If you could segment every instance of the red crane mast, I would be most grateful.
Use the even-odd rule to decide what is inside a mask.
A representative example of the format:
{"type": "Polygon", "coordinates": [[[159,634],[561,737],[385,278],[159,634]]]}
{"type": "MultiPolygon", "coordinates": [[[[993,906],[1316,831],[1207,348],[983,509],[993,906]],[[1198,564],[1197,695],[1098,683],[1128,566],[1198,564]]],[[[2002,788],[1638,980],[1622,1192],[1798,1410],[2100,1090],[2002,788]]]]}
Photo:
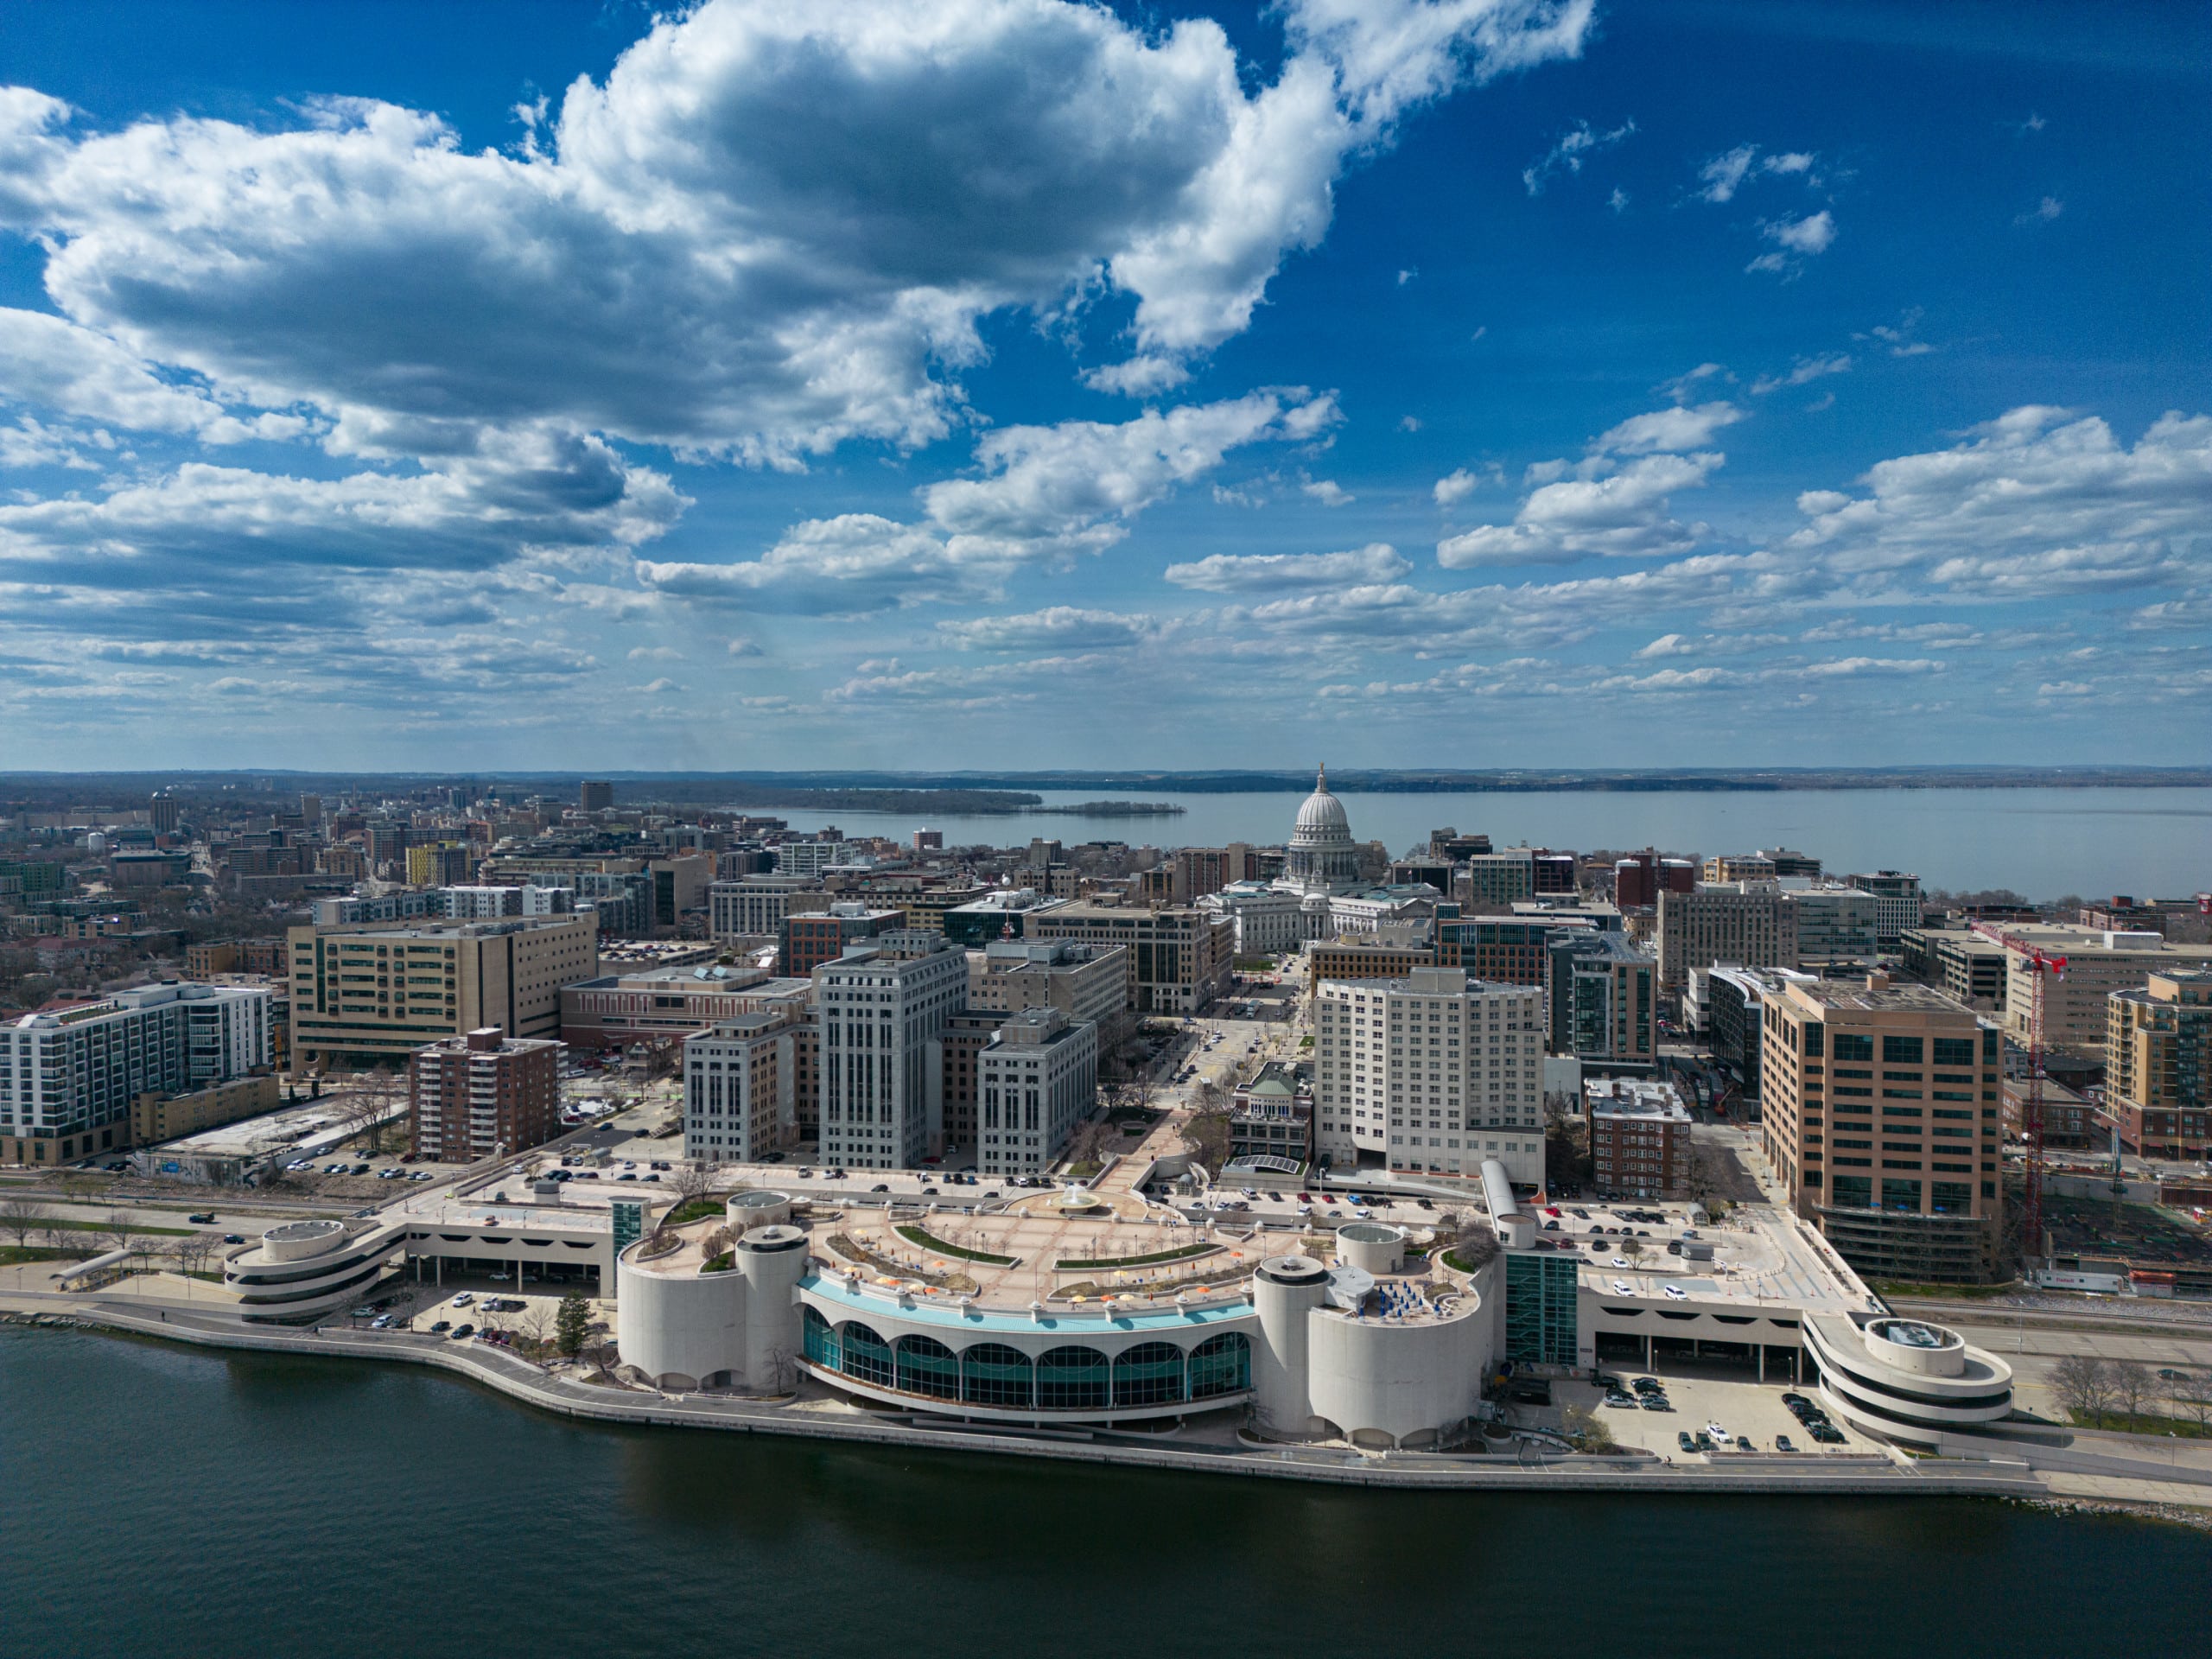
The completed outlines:
{"type": "Polygon", "coordinates": [[[1972,931],[2021,956],[2031,973],[2031,989],[2028,1020],[2030,1068],[2022,1114],[2022,1129],[2026,1142],[2025,1183],[2023,1217],[2024,1256],[2033,1259],[2041,1257],[2043,1243],[2041,1198],[2044,1175],[2044,1043],[2045,976],[2063,976],[2068,958],[2052,956],[2021,936],[1990,924],[1974,922],[1972,931]]]}

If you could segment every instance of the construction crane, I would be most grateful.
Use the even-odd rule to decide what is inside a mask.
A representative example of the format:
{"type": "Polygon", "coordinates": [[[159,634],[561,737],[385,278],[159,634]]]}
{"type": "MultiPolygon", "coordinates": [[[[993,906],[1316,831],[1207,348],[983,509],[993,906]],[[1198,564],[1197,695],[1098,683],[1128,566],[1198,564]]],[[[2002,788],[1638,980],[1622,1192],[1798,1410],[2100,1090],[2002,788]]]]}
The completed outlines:
{"type": "Polygon", "coordinates": [[[2023,1226],[2024,1255],[2040,1259],[2043,1243],[2041,1200],[2044,1173],[2044,1046],[2045,976],[2063,976],[2068,958],[2051,956],[2022,936],[1992,924],[1975,922],[1972,931],[2019,955],[2032,976],[2027,1023],[2029,1037],[2029,1073],[2022,1112],[2022,1128],[2026,1146],[2023,1226]]]}

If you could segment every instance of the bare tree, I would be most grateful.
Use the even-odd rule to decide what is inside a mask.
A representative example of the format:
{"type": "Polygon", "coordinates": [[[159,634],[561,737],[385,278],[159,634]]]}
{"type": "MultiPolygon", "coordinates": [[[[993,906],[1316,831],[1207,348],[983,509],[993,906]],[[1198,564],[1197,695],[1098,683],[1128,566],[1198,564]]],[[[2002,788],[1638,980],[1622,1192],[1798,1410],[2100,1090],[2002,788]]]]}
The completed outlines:
{"type": "Polygon", "coordinates": [[[17,1195],[0,1202],[0,1231],[13,1234],[18,1249],[27,1248],[30,1236],[47,1224],[48,1213],[44,1206],[33,1198],[17,1195]]]}
{"type": "Polygon", "coordinates": [[[1644,1247],[1638,1239],[1630,1236],[1623,1240],[1619,1247],[1623,1254],[1633,1262],[1643,1253],[1644,1247]]]}
{"type": "Polygon", "coordinates": [[[131,1245],[137,1224],[123,1211],[114,1211],[110,1214],[99,1230],[111,1242],[112,1249],[129,1249],[131,1245]]]}
{"type": "Polygon", "coordinates": [[[2049,1383],[2062,1404],[2073,1417],[2092,1417],[2099,1427],[2113,1403],[2113,1387],[2106,1363],[2088,1355],[2069,1355],[2060,1359],[2051,1369],[2049,1383]]]}
{"type": "Polygon", "coordinates": [[[677,1161],[669,1179],[677,1198],[676,1209],[706,1197],[711,1192],[714,1177],[714,1166],[703,1160],[687,1158],[677,1161]]]}
{"type": "Polygon", "coordinates": [[[542,1356],[547,1348],[555,1327],[556,1315],[554,1306],[541,1300],[531,1302],[518,1321],[518,1328],[534,1358],[542,1356]]]}
{"type": "Polygon", "coordinates": [[[2142,1415],[2145,1407],[2156,1392],[2155,1381],[2149,1368],[2139,1360],[2120,1359],[2108,1362],[2107,1370],[2113,1400],[2117,1408],[2131,1420],[2142,1415]]]}

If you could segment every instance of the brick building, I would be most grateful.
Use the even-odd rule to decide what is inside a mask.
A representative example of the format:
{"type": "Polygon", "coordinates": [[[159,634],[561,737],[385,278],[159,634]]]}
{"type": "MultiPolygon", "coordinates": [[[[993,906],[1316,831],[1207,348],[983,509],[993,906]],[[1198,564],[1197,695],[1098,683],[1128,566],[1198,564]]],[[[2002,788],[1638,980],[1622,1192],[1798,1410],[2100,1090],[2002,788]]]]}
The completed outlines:
{"type": "Polygon", "coordinates": [[[463,1164],[540,1145],[559,1133],[560,1104],[559,1041],[506,1038],[499,1028],[491,1026],[420,1049],[410,1058],[408,1076],[410,1147],[416,1156],[463,1164]]]}

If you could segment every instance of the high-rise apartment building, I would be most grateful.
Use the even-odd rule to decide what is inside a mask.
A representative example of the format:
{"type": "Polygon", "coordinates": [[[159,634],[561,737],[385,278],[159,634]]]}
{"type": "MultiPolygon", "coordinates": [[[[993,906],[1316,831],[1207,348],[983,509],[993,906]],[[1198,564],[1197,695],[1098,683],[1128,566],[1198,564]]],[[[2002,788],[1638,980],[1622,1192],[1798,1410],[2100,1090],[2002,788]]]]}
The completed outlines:
{"type": "Polygon", "coordinates": [[[1704,861],[1700,874],[1702,881],[1713,884],[1772,881],[1777,874],[1774,859],[1762,854],[1719,855],[1709,856],[1704,861]]]}
{"type": "Polygon", "coordinates": [[[1122,945],[1128,949],[1128,1006],[1140,1012],[1197,1013],[1228,989],[1234,961],[1234,925],[1229,919],[1189,906],[1141,910],[1071,903],[1028,918],[1028,936],[1044,941],[1064,940],[1103,946],[1122,945]]]}
{"type": "MultiPolygon", "coordinates": [[[[1855,887],[1826,885],[1819,886],[1784,886],[1783,893],[1794,912],[1799,963],[1862,963],[1872,968],[1884,947],[1880,944],[1883,900],[1855,887]]],[[[1897,944],[1893,933],[1888,950],[1894,951],[1897,944]]]]}
{"type": "Polygon", "coordinates": [[[144,1093],[187,1094],[223,1084],[273,1064],[271,992],[265,987],[182,983],[123,991],[77,1007],[29,1014],[0,1028],[0,1145],[9,1162],[52,1167],[131,1145],[131,1106],[144,1093]]]}
{"type": "Polygon", "coordinates": [[[613,788],[611,781],[597,780],[584,780],[579,785],[579,807],[585,814],[594,814],[612,809],[613,802],[613,788]]]}
{"type": "Polygon", "coordinates": [[[2212,1147],[2212,970],[2153,972],[2144,988],[2115,992],[2107,999],[2107,1110],[2118,1122],[2125,1148],[2144,1157],[2203,1160],[2212,1147]]]}
{"type": "Polygon", "coordinates": [[[689,1036],[683,1045],[685,1157],[707,1163],[754,1162],[789,1144],[798,1135],[796,1040],[804,1008],[795,1004],[785,1008],[741,1014],[689,1036]]]}
{"type": "Polygon", "coordinates": [[[1376,981],[1323,981],[1315,995],[1315,1141],[1317,1152],[1341,1169],[1368,1160],[1393,1169],[1478,1179],[1483,1160],[1497,1158],[1516,1184],[1541,1185],[1544,1177],[1541,1090],[1543,993],[1541,988],[1486,984],[1453,969],[1418,968],[1402,978],[1376,981]]]}
{"type": "Polygon", "coordinates": [[[1093,1111],[1096,1100],[1097,1027],[1088,1022],[1071,1022],[1057,1008],[1038,1006],[1008,1017],[979,1054],[977,1166],[985,1175],[1039,1174],[1053,1166],[1077,1125],[1093,1111]]]}
{"type": "Polygon", "coordinates": [[[417,1156],[460,1164],[517,1153],[541,1144],[560,1133],[559,1041],[510,1038],[494,1026],[479,1029],[418,1049],[410,1058],[407,1079],[410,1152],[417,1156]]]}
{"type": "Polygon", "coordinates": [[[314,925],[289,929],[292,1045],[297,1064],[320,1065],[337,1056],[404,1058],[428,1045],[491,1026],[519,1038],[550,1039],[559,1034],[562,987],[595,976],[598,937],[591,917],[488,922],[314,925]]]}
{"type": "Polygon", "coordinates": [[[968,978],[966,953],[950,946],[897,961],[868,944],[857,944],[815,970],[815,1020],[819,1036],[819,1135],[822,1159],[827,1164],[862,1168],[914,1167],[943,1128],[929,1122],[933,1046],[948,1018],[963,1006],[968,978]]]}
{"type": "Polygon", "coordinates": [[[176,832],[181,818],[181,804],[178,798],[164,792],[153,795],[149,803],[149,816],[150,825],[156,835],[168,835],[176,832]]]}
{"type": "Polygon", "coordinates": [[[1656,1059],[1656,963],[1620,931],[1563,929],[1553,938],[1548,952],[1551,1052],[1591,1062],[1649,1065],[1656,1059]]]}
{"type": "Polygon", "coordinates": [[[447,842],[409,846],[405,855],[408,883],[416,887],[437,887],[457,886],[469,880],[472,853],[465,844],[447,842]]]}
{"type": "Polygon", "coordinates": [[[1815,1220],[1847,1262],[1867,1276],[1916,1282],[1976,1282],[2000,1273],[2002,1040],[1998,1028],[1930,987],[1896,984],[1878,972],[1860,982],[1793,980],[1767,1003],[1763,1021],[1761,1118],[1766,1155],[1786,1185],[1796,1213],[1815,1220]]]}
{"type": "Polygon", "coordinates": [[[1662,890],[1658,897],[1658,957],[1661,987],[1667,991],[1680,991],[1690,967],[1705,968],[1718,961],[1752,967],[1796,967],[1798,961],[1795,910],[1773,884],[1706,883],[1688,893],[1662,890]]]}
{"type": "Polygon", "coordinates": [[[1614,879],[1614,904],[1623,910],[1656,907],[1661,890],[1690,892],[1696,885],[1698,868],[1692,860],[1661,857],[1648,850],[1616,861],[1614,879]]]}

